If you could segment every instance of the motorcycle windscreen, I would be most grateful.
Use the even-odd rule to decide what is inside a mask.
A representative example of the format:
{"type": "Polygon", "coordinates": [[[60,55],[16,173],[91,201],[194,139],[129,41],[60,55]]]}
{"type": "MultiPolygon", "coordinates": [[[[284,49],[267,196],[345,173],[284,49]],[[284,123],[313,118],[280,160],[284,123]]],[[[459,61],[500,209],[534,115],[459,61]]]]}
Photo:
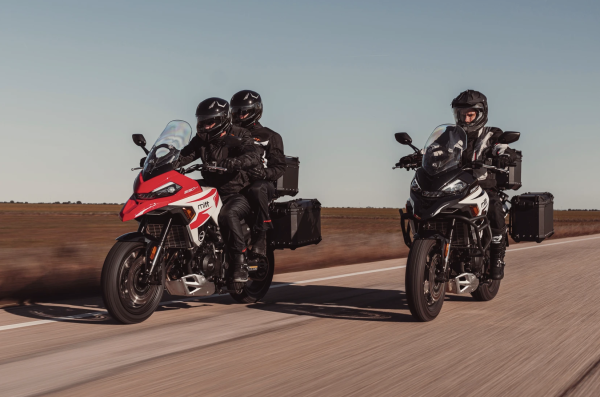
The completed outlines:
{"type": "Polygon", "coordinates": [[[467,136],[463,129],[458,126],[449,124],[437,126],[430,136],[424,148],[422,163],[423,169],[431,176],[450,170],[455,169],[459,167],[463,151],[467,149],[467,136]]]}
{"type": "Polygon", "coordinates": [[[144,164],[143,173],[144,181],[174,169],[182,149],[190,142],[192,134],[192,128],[187,122],[179,120],[169,122],[151,149],[144,164]]]}

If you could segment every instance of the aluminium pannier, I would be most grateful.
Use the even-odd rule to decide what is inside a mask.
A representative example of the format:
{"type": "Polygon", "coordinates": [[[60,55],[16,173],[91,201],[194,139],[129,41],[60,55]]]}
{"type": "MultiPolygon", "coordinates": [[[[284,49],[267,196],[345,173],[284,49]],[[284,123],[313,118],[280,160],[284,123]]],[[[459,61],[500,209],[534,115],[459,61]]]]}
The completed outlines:
{"type": "Polygon", "coordinates": [[[276,188],[276,195],[279,197],[287,195],[292,197],[297,195],[299,191],[298,187],[299,175],[299,166],[300,162],[298,157],[294,157],[286,156],[286,168],[283,175],[277,179],[275,186],[276,188]]]}
{"type": "Polygon", "coordinates": [[[269,245],[273,248],[278,249],[282,249],[286,248],[293,249],[309,245],[317,244],[322,240],[321,235],[321,221],[320,217],[321,205],[317,199],[299,199],[286,202],[273,202],[270,212],[273,228],[269,231],[267,236],[269,245]]]}
{"type": "Polygon", "coordinates": [[[546,192],[542,193],[527,193],[512,197],[511,201],[510,218],[510,234],[514,241],[518,242],[523,241],[535,241],[539,243],[554,234],[553,217],[553,201],[554,197],[551,193],[546,192]]]}
{"type": "Polygon", "coordinates": [[[503,189],[517,190],[521,188],[522,184],[521,179],[522,153],[521,151],[516,151],[516,158],[514,166],[509,166],[508,169],[509,173],[499,173],[495,174],[495,176],[498,188],[503,189]]]}

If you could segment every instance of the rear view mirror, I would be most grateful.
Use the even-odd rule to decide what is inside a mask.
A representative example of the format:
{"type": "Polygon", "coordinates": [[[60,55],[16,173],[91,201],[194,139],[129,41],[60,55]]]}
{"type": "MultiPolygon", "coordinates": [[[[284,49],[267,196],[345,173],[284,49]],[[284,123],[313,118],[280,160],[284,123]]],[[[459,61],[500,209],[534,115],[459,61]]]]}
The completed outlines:
{"type": "Polygon", "coordinates": [[[146,141],[143,135],[144,134],[133,134],[132,137],[134,144],[141,147],[147,155],[149,152],[145,147],[146,145],[146,141]]]}
{"type": "Polygon", "coordinates": [[[396,133],[395,136],[396,141],[404,145],[410,145],[412,142],[412,140],[408,133],[402,132],[398,133],[396,133]]]}
{"type": "Polygon", "coordinates": [[[402,132],[398,133],[396,133],[395,136],[396,141],[403,145],[407,145],[410,146],[417,154],[420,150],[413,145],[412,144],[412,140],[408,133],[402,132]]]}
{"type": "Polygon", "coordinates": [[[146,141],[143,135],[144,134],[133,134],[132,137],[133,141],[137,146],[144,147],[146,146],[146,141]]]}
{"type": "Polygon", "coordinates": [[[499,137],[498,142],[504,144],[509,144],[518,141],[520,137],[520,132],[512,131],[506,131],[499,137]]]}

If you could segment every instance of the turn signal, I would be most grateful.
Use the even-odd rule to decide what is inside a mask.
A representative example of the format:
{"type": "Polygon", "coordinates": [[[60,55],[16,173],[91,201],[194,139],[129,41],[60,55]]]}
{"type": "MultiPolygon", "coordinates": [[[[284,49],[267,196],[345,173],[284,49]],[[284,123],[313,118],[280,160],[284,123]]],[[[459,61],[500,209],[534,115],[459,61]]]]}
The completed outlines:
{"type": "Polygon", "coordinates": [[[469,207],[471,212],[473,216],[478,216],[479,214],[479,207],[476,205],[470,205],[469,207]]]}
{"type": "Polygon", "coordinates": [[[156,254],[157,250],[157,246],[154,246],[152,249],[150,256],[150,260],[154,260],[154,258],[156,254]]]}
{"type": "Polygon", "coordinates": [[[184,214],[190,222],[195,216],[195,212],[193,208],[189,207],[183,207],[182,210],[184,214]]]}

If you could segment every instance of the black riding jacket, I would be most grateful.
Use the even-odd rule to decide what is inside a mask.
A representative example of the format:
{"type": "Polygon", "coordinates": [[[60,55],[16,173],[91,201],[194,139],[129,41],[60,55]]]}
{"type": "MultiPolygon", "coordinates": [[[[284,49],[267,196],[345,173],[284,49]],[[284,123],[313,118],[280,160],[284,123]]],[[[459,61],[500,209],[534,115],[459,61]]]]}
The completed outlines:
{"type": "Polygon", "coordinates": [[[262,156],[262,164],[258,165],[265,168],[266,175],[265,179],[275,181],[283,174],[286,168],[286,163],[285,159],[283,142],[280,134],[266,127],[262,126],[259,122],[255,122],[252,126],[249,126],[249,130],[252,135],[255,144],[259,149],[259,151],[262,156]]]}
{"type": "Polygon", "coordinates": [[[208,142],[206,133],[198,133],[180,153],[180,166],[187,165],[201,157],[203,164],[210,164],[214,162],[218,165],[223,160],[229,158],[236,158],[240,160],[242,164],[242,170],[238,172],[227,172],[221,173],[202,171],[203,178],[207,185],[218,189],[219,193],[223,196],[237,193],[251,183],[250,179],[245,170],[256,166],[261,163],[259,151],[254,142],[249,131],[243,128],[234,126],[230,126],[227,131],[230,135],[242,138],[242,146],[229,147],[224,144],[223,140],[218,138],[208,142]]]}
{"type": "MultiPolygon", "coordinates": [[[[510,148],[505,144],[498,143],[498,139],[503,132],[501,129],[494,127],[484,127],[479,130],[467,134],[467,147],[464,151],[462,157],[463,164],[471,164],[475,161],[484,163],[488,165],[492,165],[492,159],[497,156],[508,155],[514,161],[516,154],[514,150],[510,148]]],[[[478,179],[481,187],[485,189],[491,189],[496,187],[496,183],[495,174],[484,168],[473,169],[474,177],[478,179]]]]}

